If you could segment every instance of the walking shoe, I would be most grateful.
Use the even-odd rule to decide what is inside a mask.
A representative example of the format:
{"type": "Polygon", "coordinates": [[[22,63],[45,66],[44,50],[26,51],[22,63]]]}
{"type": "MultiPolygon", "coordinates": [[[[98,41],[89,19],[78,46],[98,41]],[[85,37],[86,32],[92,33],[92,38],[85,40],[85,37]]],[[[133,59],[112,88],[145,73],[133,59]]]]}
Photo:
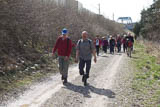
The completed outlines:
{"type": "Polygon", "coordinates": [[[85,76],[83,74],[82,81],[83,83],[84,81],[85,76]]]}
{"type": "Polygon", "coordinates": [[[84,75],[84,71],[83,70],[79,70],[79,74],[82,75],[84,75]]]}
{"type": "Polygon", "coordinates": [[[85,78],[84,82],[84,86],[87,86],[87,78],[85,78]]]}
{"type": "Polygon", "coordinates": [[[62,75],[61,80],[64,80],[64,77],[62,75]]]}
{"type": "Polygon", "coordinates": [[[89,74],[86,74],[86,78],[88,79],[89,78],[89,74]]]}
{"type": "Polygon", "coordinates": [[[88,85],[87,84],[87,78],[85,74],[84,76],[84,80],[83,78],[84,86],[88,85]]]}
{"type": "Polygon", "coordinates": [[[67,78],[64,78],[63,84],[66,84],[67,82],[67,78]]]}

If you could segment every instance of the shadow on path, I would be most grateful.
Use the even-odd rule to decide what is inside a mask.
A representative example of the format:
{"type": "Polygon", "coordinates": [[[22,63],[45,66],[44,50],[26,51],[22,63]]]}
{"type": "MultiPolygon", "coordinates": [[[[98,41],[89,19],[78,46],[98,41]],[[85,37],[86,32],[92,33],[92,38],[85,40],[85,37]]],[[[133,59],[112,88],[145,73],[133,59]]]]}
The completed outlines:
{"type": "Polygon", "coordinates": [[[97,88],[93,86],[88,84],[88,85],[84,87],[85,86],[81,86],[75,85],[71,83],[67,83],[64,88],[71,90],[75,92],[79,92],[77,93],[83,94],[84,97],[91,98],[90,93],[91,92],[95,93],[99,95],[103,95],[108,97],[109,98],[115,98],[115,96],[116,94],[112,91],[109,89],[105,89],[97,88]]]}
{"type": "Polygon", "coordinates": [[[130,57],[133,59],[142,59],[142,58],[134,56],[130,57]]]}
{"type": "Polygon", "coordinates": [[[120,55],[121,57],[122,53],[117,53],[114,55],[120,55]]]}
{"type": "Polygon", "coordinates": [[[100,57],[108,58],[110,56],[106,56],[104,55],[100,57]]]}

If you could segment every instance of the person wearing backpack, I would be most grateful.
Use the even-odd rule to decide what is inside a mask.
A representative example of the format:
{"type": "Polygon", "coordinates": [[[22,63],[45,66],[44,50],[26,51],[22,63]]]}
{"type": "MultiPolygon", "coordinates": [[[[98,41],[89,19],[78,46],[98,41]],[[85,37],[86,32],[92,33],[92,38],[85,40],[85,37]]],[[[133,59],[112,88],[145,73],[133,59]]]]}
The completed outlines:
{"type": "Polygon", "coordinates": [[[100,38],[99,39],[99,35],[97,35],[94,41],[95,46],[96,48],[97,56],[99,56],[99,52],[101,47],[101,42],[102,42],[100,38]]]}
{"type": "Polygon", "coordinates": [[[108,42],[107,38],[103,37],[102,40],[102,45],[104,53],[107,53],[108,42]]]}
{"type": "Polygon", "coordinates": [[[122,52],[121,51],[121,40],[122,42],[120,35],[117,36],[117,41],[116,39],[117,43],[118,53],[122,52]]]}
{"type": "Polygon", "coordinates": [[[69,62],[69,58],[71,54],[72,46],[72,42],[68,37],[68,31],[65,27],[62,31],[62,35],[59,36],[53,49],[52,53],[53,57],[57,49],[58,53],[58,57],[59,65],[60,74],[63,76],[61,78],[63,82],[63,84],[67,83],[68,72],[69,62]]]}
{"type": "Polygon", "coordinates": [[[94,45],[92,41],[93,40],[88,39],[88,33],[85,31],[83,31],[82,34],[82,39],[79,40],[77,44],[76,55],[76,60],[74,61],[78,62],[79,60],[79,71],[80,75],[84,76],[82,78],[82,82],[84,82],[85,87],[87,84],[87,80],[89,77],[89,76],[91,65],[92,53],[94,57],[94,60],[95,64],[97,60],[96,57],[96,50],[94,45]],[[84,68],[86,65],[86,72],[84,72],[84,68]]]}
{"type": "Polygon", "coordinates": [[[126,51],[127,45],[126,41],[127,43],[126,39],[126,35],[124,35],[122,40],[123,48],[124,54],[126,51]]]}
{"type": "Polygon", "coordinates": [[[116,42],[115,44],[115,40],[111,35],[110,37],[110,42],[109,40],[110,48],[110,54],[114,54],[114,50],[115,46],[116,42]]]}

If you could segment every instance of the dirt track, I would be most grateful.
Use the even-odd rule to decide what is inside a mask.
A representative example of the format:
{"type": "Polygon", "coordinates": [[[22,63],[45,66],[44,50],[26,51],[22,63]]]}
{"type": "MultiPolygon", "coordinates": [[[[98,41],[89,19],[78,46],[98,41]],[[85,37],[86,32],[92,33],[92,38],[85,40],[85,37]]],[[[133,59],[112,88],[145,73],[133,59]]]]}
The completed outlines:
{"type": "Polygon", "coordinates": [[[108,54],[106,55],[102,55],[98,57],[98,61],[95,65],[93,62],[90,77],[88,81],[89,85],[85,87],[81,81],[81,77],[82,78],[79,74],[78,67],[77,65],[72,65],[69,70],[69,83],[65,86],[63,86],[61,81],[60,78],[61,78],[59,74],[57,74],[53,76],[51,76],[50,80],[36,85],[36,86],[31,87],[31,90],[26,91],[20,98],[14,101],[7,106],[8,107],[123,107],[127,105],[121,103],[125,102],[123,101],[119,101],[117,100],[122,100],[124,98],[119,98],[119,96],[122,96],[120,90],[124,91],[123,90],[123,84],[119,87],[118,87],[121,82],[125,82],[123,77],[124,76],[128,75],[129,74],[123,75],[121,74],[125,73],[129,73],[127,72],[130,70],[127,68],[128,64],[126,55],[122,53],[123,54],[118,54],[112,55],[108,54]]]}

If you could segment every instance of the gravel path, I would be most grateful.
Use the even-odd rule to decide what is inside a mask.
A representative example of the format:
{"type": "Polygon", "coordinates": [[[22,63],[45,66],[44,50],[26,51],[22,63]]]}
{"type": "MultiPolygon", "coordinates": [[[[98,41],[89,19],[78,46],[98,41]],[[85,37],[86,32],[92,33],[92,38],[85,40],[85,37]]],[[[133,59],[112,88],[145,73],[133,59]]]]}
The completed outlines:
{"type": "Polygon", "coordinates": [[[88,86],[83,86],[83,83],[81,82],[82,78],[79,74],[78,67],[77,65],[72,65],[69,70],[69,83],[65,86],[62,85],[59,74],[53,76],[52,75],[50,80],[40,84],[31,88],[32,89],[25,92],[25,93],[16,100],[9,104],[8,105],[7,107],[131,107],[131,101],[128,93],[131,93],[131,89],[128,87],[130,83],[131,70],[129,68],[128,59],[126,55],[124,54],[118,54],[112,55],[108,54],[106,55],[102,55],[98,57],[98,61],[95,65],[93,62],[92,66],[89,80],[88,81],[88,86]]]}

